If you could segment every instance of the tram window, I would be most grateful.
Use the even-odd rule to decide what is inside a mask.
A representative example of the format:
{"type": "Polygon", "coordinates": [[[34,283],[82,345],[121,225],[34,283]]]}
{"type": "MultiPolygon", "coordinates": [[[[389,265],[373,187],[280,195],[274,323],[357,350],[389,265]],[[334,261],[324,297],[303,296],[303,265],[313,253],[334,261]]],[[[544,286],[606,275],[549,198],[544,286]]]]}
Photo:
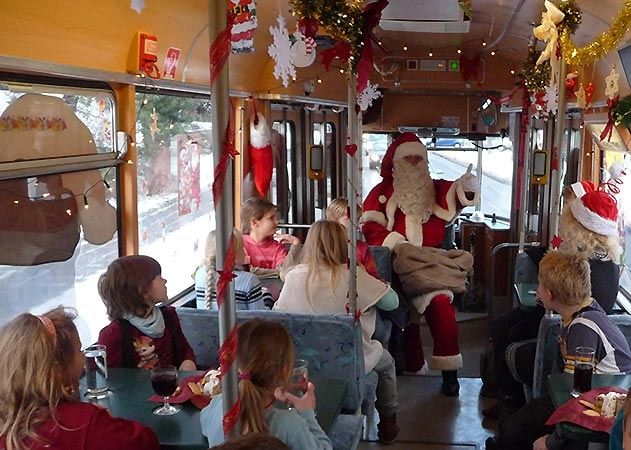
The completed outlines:
{"type": "Polygon", "coordinates": [[[191,286],[192,282],[191,274],[202,261],[206,237],[209,231],[215,227],[214,208],[212,199],[213,159],[211,144],[211,125],[210,102],[206,99],[139,92],[136,96],[137,117],[136,130],[136,147],[138,154],[138,208],[139,252],[154,258],[161,264],[163,276],[168,280],[169,295],[173,296],[191,286]]]}
{"type": "MultiPolygon", "coordinates": [[[[83,219],[83,194],[74,194],[67,188],[76,182],[95,178],[97,170],[20,178],[0,181],[0,210],[13,210],[8,220],[3,220],[0,236],[3,250],[0,260],[0,288],[2,292],[3,313],[0,317],[0,325],[22,312],[42,313],[60,304],[76,308],[78,312],[77,324],[82,342],[95,342],[100,329],[108,323],[105,308],[97,293],[97,281],[110,262],[118,256],[118,240],[116,232],[116,171],[110,168],[100,169],[100,174],[113,191],[104,188],[104,184],[99,182],[99,196],[106,201],[105,206],[94,200],[89,206],[91,213],[99,215],[103,213],[113,222],[114,228],[103,238],[108,241],[98,246],[87,241],[86,235],[102,225],[97,221],[90,224],[83,219]],[[111,231],[115,235],[109,240],[111,231]]],[[[89,192],[88,198],[95,199],[89,192]]]]}
{"type": "Polygon", "coordinates": [[[68,139],[69,145],[60,146],[54,153],[48,148],[38,148],[26,152],[21,149],[9,149],[4,145],[0,157],[0,161],[25,160],[115,152],[113,123],[115,123],[114,110],[114,101],[111,92],[103,90],[75,88],[7,82],[0,81],[4,89],[0,90],[0,130],[7,131],[14,129],[23,132],[45,130],[54,133],[71,129],[75,130],[68,139]],[[86,128],[74,127],[72,122],[79,120],[86,128]],[[60,99],[68,108],[60,107],[60,99]]]}

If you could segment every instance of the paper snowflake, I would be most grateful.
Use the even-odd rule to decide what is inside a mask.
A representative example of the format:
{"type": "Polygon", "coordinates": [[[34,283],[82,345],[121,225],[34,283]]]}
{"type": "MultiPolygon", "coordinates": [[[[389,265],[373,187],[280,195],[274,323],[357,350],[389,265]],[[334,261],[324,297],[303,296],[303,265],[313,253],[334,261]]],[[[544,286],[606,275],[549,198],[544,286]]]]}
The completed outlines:
{"type": "Polygon", "coordinates": [[[618,81],[620,74],[616,70],[615,66],[612,66],[610,73],[605,79],[606,83],[605,95],[607,95],[609,99],[613,99],[617,94],[619,90],[618,81]]]}
{"type": "Polygon", "coordinates": [[[546,96],[545,96],[547,103],[547,107],[548,111],[552,114],[556,114],[558,109],[558,87],[555,85],[549,85],[546,89],[546,96]]]}
{"type": "Polygon", "coordinates": [[[289,77],[295,78],[296,74],[291,47],[292,42],[286,27],[284,16],[280,15],[277,17],[278,27],[270,26],[269,30],[272,35],[273,41],[268,48],[268,52],[275,62],[274,72],[273,73],[276,79],[282,79],[283,86],[287,87],[289,84],[289,77]]]}
{"type": "Polygon", "coordinates": [[[361,111],[365,111],[372,105],[373,101],[382,96],[377,84],[373,85],[368,81],[366,86],[362,92],[357,95],[357,103],[360,107],[361,111]]]}

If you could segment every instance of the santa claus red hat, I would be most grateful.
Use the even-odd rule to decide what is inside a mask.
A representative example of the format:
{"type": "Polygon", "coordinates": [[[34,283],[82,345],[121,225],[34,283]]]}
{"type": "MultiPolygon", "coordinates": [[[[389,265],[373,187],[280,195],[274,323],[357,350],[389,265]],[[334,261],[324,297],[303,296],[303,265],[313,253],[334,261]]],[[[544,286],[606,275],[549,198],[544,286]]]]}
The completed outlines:
{"type": "Polygon", "coordinates": [[[426,149],[416,134],[409,132],[405,132],[395,139],[388,148],[381,162],[381,176],[384,178],[392,177],[393,164],[393,160],[398,148],[403,144],[408,143],[415,143],[419,146],[414,145],[406,146],[406,153],[411,154],[415,153],[420,154],[426,154],[426,149]]]}
{"type": "Polygon", "coordinates": [[[586,228],[595,233],[606,236],[616,236],[618,232],[617,222],[618,212],[616,201],[610,194],[600,190],[586,193],[581,197],[572,202],[571,206],[571,210],[575,218],[586,228]]]}

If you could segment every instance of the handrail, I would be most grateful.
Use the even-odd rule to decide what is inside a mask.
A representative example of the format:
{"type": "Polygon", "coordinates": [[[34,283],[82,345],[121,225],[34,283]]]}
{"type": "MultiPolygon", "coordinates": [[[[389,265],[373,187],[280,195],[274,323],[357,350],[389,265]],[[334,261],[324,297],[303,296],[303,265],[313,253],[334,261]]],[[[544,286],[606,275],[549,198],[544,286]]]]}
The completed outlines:
{"type": "Polygon", "coordinates": [[[487,313],[490,320],[494,319],[493,318],[493,302],[495,282],[495,262],[497,253],[501,250],[505,248],[520,248],[521,244],[524,247],[538,247],[542,245],[539,243],[526,243],[522,244],[518,243],[503,243],[499,244],[493,248],[491,256],[491,272],[489,280],[490,288],[488,291],[485,291],[485,300],[487,308],[487,313]]]}
{"type": "Polygon", "coordinates": [[[309,224],[303,224],[285,223],[279,223],[276,228],[284,228],[303,229],[309,229],[311,225],[309,224]]]}

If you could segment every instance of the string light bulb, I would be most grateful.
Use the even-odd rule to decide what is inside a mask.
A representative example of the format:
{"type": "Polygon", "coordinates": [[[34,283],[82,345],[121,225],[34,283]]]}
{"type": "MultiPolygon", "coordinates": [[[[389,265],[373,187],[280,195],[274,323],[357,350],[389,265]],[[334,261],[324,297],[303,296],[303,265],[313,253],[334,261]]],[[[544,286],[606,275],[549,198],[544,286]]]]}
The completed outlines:
{"type": "Polygon", "coordinates": [[[89,208],[88,200],[86,195],[84,193],[83,196],[84,208],[87,209],[89,208]]]}
{"type": "Polygon", "coordinates": [[[319,77],[317,77],[317,83],[321,84],[322,83],[322,79],[319,77]]]}
{"type": "Polygon", "coordinates": [[[430,49],[429,53],[428,54],[429,57],[433,57],[433,49],[430,49]]]}
{"type": "Polygon", "coordinates": [[[72,213],[71,209],[67,209],[65,212],[70,216],[72,215],[72,213]]]}
{"type": "Polygon", "coordinates": [[[493,50],[490,52],[491,56],[495,56],[496,53],[495,50],[493,50]]]}
{"type": "Polygon", "coordinates": [[[461,54],[462,53],[462,49],[459,47],[457,47],[457,54],[461,54]]]}
{"type": "Polygon", "coordinates": [[[404,51],[407,51],[408,50],[407,46],[404,45],[403,48],[404,51]]]}
{"type": "Polygon", "coordinates": [[[487,46],[487,44],[485,40],[482,41],[482,46],[485,47],[487,46]]]}
{"type": "Polygon", "coordinates": [[[110,184],[104,179],[103,178],[103,182],[106,187],[107,190],[111,192],[112,192],[112,188],[110,184]]]}

